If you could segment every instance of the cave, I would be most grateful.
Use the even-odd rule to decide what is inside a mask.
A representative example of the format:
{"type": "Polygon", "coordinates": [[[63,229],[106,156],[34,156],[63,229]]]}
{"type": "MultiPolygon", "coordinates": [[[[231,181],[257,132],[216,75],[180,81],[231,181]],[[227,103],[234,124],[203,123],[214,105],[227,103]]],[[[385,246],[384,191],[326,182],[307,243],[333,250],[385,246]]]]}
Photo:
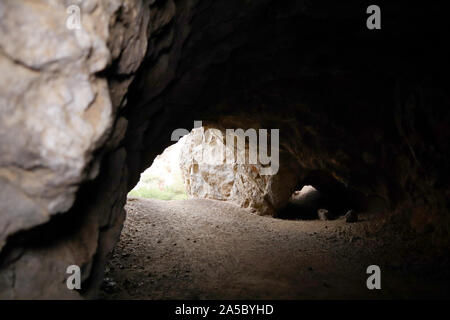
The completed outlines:
{"type": "Polygon", "coordinates": [[[367,1],[233,0],[147,0],[19,1],[7,0],[0,2],[0,159],[0,299],[262,299],[419,298],[450,297],[449,250],[450,243],[449,188],[450,98],[447,37],[445,11],[437,4],[418,5],[403,1],[378,1],[382,12],[382,29],[367,28],[367,1]],[[197,165],[191,158],[194,142],[184,159],[184,182],[190,199],[161,202],[127,197],[143,173],[167,147],[191,129],[214,149],[230,129],[264,133],[273,146],[277,132],[277,171],[265,176],[265,163],[210,167],[197,165]],[[366,284],[368,266],[379,265],[383,275],[383,290],[369,290],[366,284]],[[306,185],[314,189],[321,200],[300,205],[293,200],[306,185]],[[80,288],[68,289],[68,267],[76,265],[81,271],[80,288]],[[129,244],[142,245],[133,258],[129,244]],[[80,13],[80,19],[67,21],[80,13]]]}

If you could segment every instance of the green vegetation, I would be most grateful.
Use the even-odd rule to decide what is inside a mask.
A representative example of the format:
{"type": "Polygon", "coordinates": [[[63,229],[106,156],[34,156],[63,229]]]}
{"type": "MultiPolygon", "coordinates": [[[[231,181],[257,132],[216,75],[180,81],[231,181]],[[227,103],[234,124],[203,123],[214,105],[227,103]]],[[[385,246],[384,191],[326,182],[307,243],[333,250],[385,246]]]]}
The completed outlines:
{"type": "Polygon", "coordinates": [[[163,186],[161,178],[155,175],[147,174],[144,172],[138,185],[134,189],[129,192],[128,196],[147,198],[157,199],[164,200],[178,200],[187,199],[188,197],[185,190],[184,184],[180,177],[177,177],[172,185],[165,187],[163,186]]]}

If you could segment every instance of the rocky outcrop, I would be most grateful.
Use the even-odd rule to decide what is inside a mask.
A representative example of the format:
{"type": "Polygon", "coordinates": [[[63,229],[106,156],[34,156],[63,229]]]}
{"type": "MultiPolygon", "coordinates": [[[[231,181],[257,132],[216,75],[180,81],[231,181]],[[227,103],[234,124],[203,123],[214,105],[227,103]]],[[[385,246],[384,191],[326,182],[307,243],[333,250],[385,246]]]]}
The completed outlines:
{"type": "Polygon", "coordinates": [[[187,193],[194,198],[206,198],[232,202],[241,207],[246,208],[261,215],[269,215],[276,216],[279,209],[286,204],[297,183],[298,174],[295,164],[283,162],[280,169],[274,170],[269,174],[263,171],[265,167],[258,161],[252,161],[249,156],[250,144],[246,140],[244,145],[237,143],[233,145],[226,142],[237,138],[237,134],[228,134],[217,129],[209,129],[199,128],[193,130],[184,140],[180,155],[180,165],[187,193]]]}
{"type": "Polygon", "coordinates": [[[77,264],[83,268],[83,281],[92,277],[91,270],[96,262],[113,246],[124,218],[123,207],[126,198],[119,191],[126,179],[125,150],[118,147],[126,129],[126,119],[116,117],[117,109],[121,107],[125,93],[146,52],[149,9],[141,0],[98,1],[90,0],[73,3],[81,14],[81,29],[68,28],[70,1],[59,2],[6,0],[0,3],[0,68],[3,75],[0,82],[0,248],[2,255],[0,278],[0,298],[54,298],[77,297],[79,292],[67,290],[65,283],[67,265],[77,264]],[[99,194],[113,196],[112,202],[102,200],[83,207],[75,200],[81,184],[97,178],[102,160],[102,169],[115,176],[103,189],[97,190],[98,199],[107,199],[99,194]],[[47,235],[41,234],[49,230],[55,232],[51,247],[44,243],[47,235]],[[67,228],[60,239],[56,230],[58,224],[67,228]],[[19,236],[33,229],[32,235],[19,236]],[[76,222],[74,226],[67,225],[67,221],[76,222]],[[35,248],[28,248],[32,242],[35,248]]]}

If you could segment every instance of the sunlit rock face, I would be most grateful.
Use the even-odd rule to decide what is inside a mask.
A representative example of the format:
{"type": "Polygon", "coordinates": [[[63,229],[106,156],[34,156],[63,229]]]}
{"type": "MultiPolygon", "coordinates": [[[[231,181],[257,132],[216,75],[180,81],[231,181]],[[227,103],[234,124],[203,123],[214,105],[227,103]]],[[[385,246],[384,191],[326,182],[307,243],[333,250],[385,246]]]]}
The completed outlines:
{"type": "Polygon", "coordinates": [[[278,170],[278,159],[274,159],[277,163],[272,163],[272,171],[268,165],[264,166],[258,161],[252,161],[250,155],[250,144],[248,139],[245,144],[238,144],[236,134],[226,133],[217,129],[209,129],[200,128],[192,130],[184,139],[180,155],[180,164],[187,193],[194,198],[206,198],[226,201],[230,201],[253,212],[263,215],[276,215],[278,209],[286,204],[290,195],[294,190],[298,176],[295,167],[288,171],[289,164],[284,162],[282,168],[278,170]],[[237,143],[233,145],[228,142],[233,140],[237,143]]]}

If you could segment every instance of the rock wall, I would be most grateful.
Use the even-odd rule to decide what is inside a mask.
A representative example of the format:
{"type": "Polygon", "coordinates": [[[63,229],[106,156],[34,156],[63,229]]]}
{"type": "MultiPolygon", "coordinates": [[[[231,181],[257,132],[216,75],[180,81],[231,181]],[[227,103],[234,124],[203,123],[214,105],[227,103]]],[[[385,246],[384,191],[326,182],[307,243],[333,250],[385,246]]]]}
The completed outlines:
{"type": "Polygon", "coordinates": [[[274,166],[272,173],[264,172],[265,167],[258,161],[250,161],[249,153],[250,147],[249,140],[245,141],[245,145],[238,144],[236,139],[235,145],[227,144],[227,137],[230,141],[236,138],[237,134],[228,134],[217,129],[209,129],[199,128],[194,130],[185,138],[180,155],[180,165],[187,193],[194,198],[206,198],[232,202],[255,213],[276,216],[278,210],[284,206],[296,187],[298,176],[298,168],[293,161],[289,162],[285,160],[280,164],[280,170],[274,166]]]}

